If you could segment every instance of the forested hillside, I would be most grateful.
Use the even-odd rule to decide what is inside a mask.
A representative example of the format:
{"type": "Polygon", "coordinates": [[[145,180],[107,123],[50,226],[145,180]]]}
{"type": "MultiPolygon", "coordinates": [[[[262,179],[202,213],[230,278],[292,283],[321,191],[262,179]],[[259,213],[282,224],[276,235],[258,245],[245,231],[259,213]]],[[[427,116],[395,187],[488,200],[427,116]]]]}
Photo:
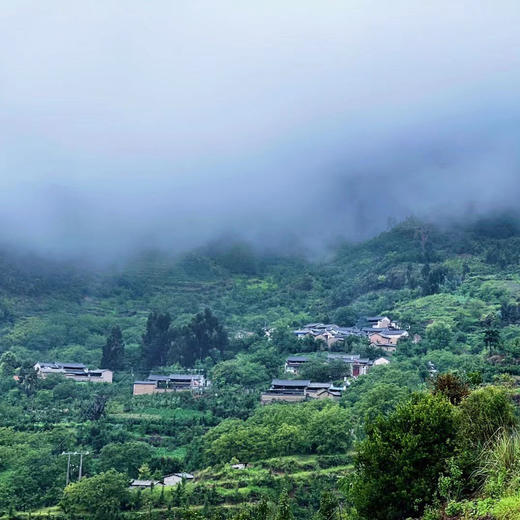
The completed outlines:
{"type": "Polygon", "coordinates": [[[520,373],[520,222],[510,215],[443,227],[411,219],[364,243],[336,243],[321,255],[278,256],[246,243],[213,244],[175,257],[160,252],[145,252],[108,269],[60,262],[4,251],[0,258],[0,517],[105,518],[229,518],[238,519],[343,518],[376,519],[433,518],[518,519],[518,484],[520,453],[516,424],[517,377],[520,373]],[[367,315],[388,315],[409,333],[393,353],[384,352],[358,337],[344,343],[342,351],[374,359],[384,354],[391,362],[350,380],[340,399],[260,405],[260,393],[268,388],[272,378],[284,377],[284,363],[288,355],[304,354],[313,358],[300,377],[343,383],[345,366],[326,363],[326,344],[310,339],[298,340],[292,331],[306,323],[320,322],[349,327],[367,315]],[[132,382],[155,374],[198,372],[213,382],[203,394],[184,392],[132,396],[132,382]],[[38,361],[74,362],[114,370],[114,384],[77,383],[60,376],[38,378],[32,367],[38,361]],[[155,480],[179,472],[195,476],[174,487],[129,490],[130,479],[155,480]],[[66,488],[67,457],[63,452],[85,452],[80,483],[77,455],[72,455],[71,482],[66,488]]]}

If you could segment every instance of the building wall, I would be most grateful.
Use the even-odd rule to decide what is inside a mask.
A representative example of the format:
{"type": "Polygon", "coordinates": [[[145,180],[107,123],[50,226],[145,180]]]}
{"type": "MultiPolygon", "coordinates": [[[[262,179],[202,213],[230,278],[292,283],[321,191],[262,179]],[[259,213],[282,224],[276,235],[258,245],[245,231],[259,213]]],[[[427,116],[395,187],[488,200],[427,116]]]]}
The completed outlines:
{"type": "Polygon", "coordinates": [[[337,343],[339,342],[343,342],[344,340],[342,339],[344,338],[331,336],[327,341],[327,345],[330,347],[331,347],[337,343]]]}
{"type": "Polygon", "coordinates": [[[180,388],[158,388],[154,385],[142,384],[134,384],[133,395],[153,394],[158,393],[180,392],[185,391],[194,391],[201,392],[201,387],[192,387],[188,386],[180,388]]]}
{"type": "Polygon", "coordinates": [[[261,394],[261,404],[267,404],[273,402],[300,402],[305,399],[305,395],[301,394],[302,395],[296,395],[276,394],[261,394]]]}
{"type": "Polygon", "coordinates": [[[306,391],[306,395],[310,398],[321,398],[322,394],[327,394],[327,391],[322,389],[318,389],[320,390],[308,390],[306,391]]]}
{"type": "Polygon", "coordinates": [[[386,328],[390,326],[391,324],[391,320],[388,318],[386,317],[381,320],[377,322],[376,328],[386,328]]]}
{"type": "Polygon", "coordinates": [[[379,348],[384,351],[390,353],[396,352],[396,347],[392,345],[382,345],[384,346],[378,345],[379,348]]]}
{"type": "Polygon", "coordinates": [[[72,376],[72,379],[79,381],[101,382],[108,383],[112,383],[113,376],[113,372],[109,370],[103,370],[100,377],[88,376],[72,376]]]}
{"type": "Polygon", "coordinates": [[[39,377],[43,379],[44,379],[49,376],[56,375],[65,375],[65,371],[63,370],[59,370],[40,369],[42,370],[37,370],[38,376],[39,377]]]}
{"type": "Polygon", "coordinates": [[[397,345],[401,337],[406,337],[407,333],[406,332],[400,336],[396,335],[385,337],[378,333],[374,333],[370,335],[370,341],[372,344],[385,345],[393,345],[393,346],[397,345]]]}
{"type": "Polygon", "coordinates": [[[182,478],[178,476],[174,475],[173,476],[169,476],[164,478],[163,481],[165,486],[173,486],[178,485],[181,481],[182,483],[182,478]]]}
{"type": "Polygon", "coordinates": [[[339,400],[340,398],[335,396],[328,392],[322,392],[312,397],[319,399],[326,399],[339,400]]]}
{"type": "Polygon", "coordinates": [[[376,344],[380,345],[389,344],[389,343],[388,339],[383,337],[381,334],[377,333],[372,333],[374,334],[370,334],[370,340],[371,344],[376,344]]]}
{"type": "Polygon", "coordinates": [[[134,384],[133,387],[133,395],[140,395],[151,394],[156,393],[157,389],[156,389],[155,385],[141,384],[134,384]]]}
{"type": "Polygon", "coordinates": [[[112,383],[113,379],[113,372],[110,370],[103,370],[101,380],[104,382],[108,383],[112,383]]]}

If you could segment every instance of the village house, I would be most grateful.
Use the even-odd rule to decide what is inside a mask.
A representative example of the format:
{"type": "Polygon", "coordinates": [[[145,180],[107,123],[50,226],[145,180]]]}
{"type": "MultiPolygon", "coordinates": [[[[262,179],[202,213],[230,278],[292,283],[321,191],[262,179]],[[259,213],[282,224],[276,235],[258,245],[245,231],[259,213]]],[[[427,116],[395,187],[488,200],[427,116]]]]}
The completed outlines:
{"type": "Polygon", "coordinates": [[[397,328],[396,324],[392,322],[392,320],[386,316],[376,316],[374,317],[364,317],[363,320],[367,327],[375,328],[378,329],[397,328]]]}
{"type": "Polygon", "coordinates": [[[331,386],[331,387],[324,389],[319,390],[316,394],[315,397],[317,399],[334,399],[336,400],[341,398],[342,394],[343,388],[339,388],[331,386]]]}
{"type": "Polygon", "coordinates": [[[165,487],[166,486],[175,486],[179,484],[183,481],[192,480],[194,479],[194,475],[187,473],[182,472],[184,473],[175,473],[164,477],[162,481],[165,487]]]}
{"type": "Polygon", "coordinates": [[[130,485],[130,489],[149,489],[153,487],[160,486],[171,487],[177,485],[183,481],[190,480],[194,480],[194,475],[187,473],[174,473],[164,477],[160,480],[144,479],[135,479],[131,480],[130,485]]]}
{"type": "Polygon", "coordinates": [[[323,341],[330,348],[334,345],[340,342],[344,342],[345,338],[349,336],[364,336],[368,335],[361,330],[355,327],[341,327],[335,324],[330,324],[315,323],[311,324],[308,324],[299,329],[292,332],[300,339],[307,337],[313,337],[314,339],[323,341]]]}
{"type": "Polygon", "coordinates": [[[356,378],[363,375],[366,375],[372,365],[372,363],[368,358],[364,359],[360,359],[356,361],[351,364],[351,377],[356,378]]]}
{"type": "Polygon", "coordinates": [[[344,388],[340,387],[336,387],[331,383],[311,382],[306,390],[306,394],[308,398],[317,399],[339,399],[341,396],[344,388]]]}
{"type": "Polygon", "coordinates": [[[306,396],[312,398],[317,398],[320,393],[324,390],[326,390],[325,391],[329,389],[333,386],[332,383],[314,382],[310,382],[307,388],[306,389],[306,396]]]}
{"type": "Polygon", "coordinates": [[[301,367],[306,363],[310,361],[310,358],[305,356],[291,356],[287,358],[285,365],[285,373],[298,374],[301,367]]]}
{"type": "Polygon", "coordinates": [[[328,353],[327,358],[329,362],[337,361],[341,361],[349,365],[350,365],[350,376],[355,378],[361,375],[366,375],[373,363],[370,359],[366,358],[362,358],[357,354],[333,353],[328,353]]]}
{"type": "Polygon", "coordinates": [[[38,377],[44,379],[50,375],[58,374],[77,382],[89,382],[112,383],[113,377],[113,371],[106,369],[88,369],[84,364],[80,363],[43,362],[38,362],[34,365],[34,369],[37,373],[38,377]]]}
{"type": "Polygon", "coordinates": [[[399,330],[397,324],[389,318],[385,316],[378,316],[374,317],[369,317],[361,318],[357,327],[341,327],[335,324],[312,323],[304,325],[301,329],[294,330],[293,332],[298,338],[313,337],[314,339],[323,341],[327,345],[329,349],[335,345],[344,342],[346,338],[350,336],[365,337],[369,338],[373,333],[386,333],[389,335],[394,335],[400,337],[407,335],[406,331],[399,330]]]}
{"type": "MultiPolygon", "coordinates": [[[[372,346],[379,348],[386,352],[391,353],[395,352],[399,341],[402,338],[408,337],[408,332],[399,328],[398,324],[386,316],[361,317],[356,327],[341,327],[335,324],[311,323],[305,325],[300,329],[292,331],[299,339],[310,337],[324,342],[330,350],[333,346],[337,347],[344,343],[346,338],[353,336],[368,338],[372,346]]],[[[289,365],[287,373],[298,373],[298,371],[292,371],[289,365]]],[[[363,373],[364,369],[360,366],[359,373],[363,373]]]]}
{"type": "Polygon", "coordinates": [[[408,332],[404,330],[387,329],[383,329],[379,330],[375,329],[373,330],[375,331],[369,334],[370,343],[375,347],[379,348],[387,352],[396,352],[396,347],[400,339],[408,337],[408,332]]]}
{"type": "Polygon", "coordinates": [[[278,401],[289,402],[299,402],[305,400],[306,396],[305,392],[310,383],[310,380],[291,380],[273,379],[269,390],[261,394],[261,403],[265,404],[278,401]]]}
{"type": "Polygon", "coordinates": [[[151,375],[145,380],[139,381],[135,381],[133,387],[133,395],[138,395],[160,393],[168,392],[185,391],[199,392],[203,391],[205,387],[209,386],[209,383],[202,374],[183,374],[155,375],[151,375]]]}
{"type": "Polygon", "coordinates": [[[340,399],[343,388],[334,387],[332,383],[312,382],[309,380],[287,380],[273,379],[269,390],[261,394],[261,403],[266,404],[274,402],[300,402],[309,399],[320,399],[329,398],[340,399]]]}
{"type": "Polygon", "coordinates": [[[382,357],[380,357],[373,361],[367,358],[362,358],[357,354],[335,353],[328,353],[327,358],[328,362],[337,361],[341,361],[351,366],[350,377],[356,378],[362,375],[366,375],[372,366],[385,365],[390,363],[389,359],[382,357]]]}

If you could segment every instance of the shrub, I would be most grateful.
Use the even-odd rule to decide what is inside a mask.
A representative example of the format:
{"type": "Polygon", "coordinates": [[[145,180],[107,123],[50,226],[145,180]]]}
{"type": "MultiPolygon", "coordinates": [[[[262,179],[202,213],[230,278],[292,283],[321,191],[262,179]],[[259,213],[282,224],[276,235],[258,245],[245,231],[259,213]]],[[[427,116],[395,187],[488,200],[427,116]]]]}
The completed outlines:
{"type": "Polygon", "coordinates": [[[363,519],[399,520],[408,516],[418,516],[433,499],[439,477],[445,468],[447,459],[453,455],[455,446],[456,418],[455,409],[445,397],[422,393],[413,394],[411,401],[399,406],[389,417],[380,417],[367,426],[367,438],[360,443],[355,458],[356,469],[349,492],[350,500],[363,519]]]}

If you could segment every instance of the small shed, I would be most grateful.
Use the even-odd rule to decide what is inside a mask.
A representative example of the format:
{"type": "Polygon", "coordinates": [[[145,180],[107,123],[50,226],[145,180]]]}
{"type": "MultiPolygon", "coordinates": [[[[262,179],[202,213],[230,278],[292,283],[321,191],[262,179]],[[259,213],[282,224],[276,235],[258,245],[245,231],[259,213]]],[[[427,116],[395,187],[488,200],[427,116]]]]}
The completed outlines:
{"type": "Polygon", "coordinates": [[[163,478],[163,481],[165,486],[175,486],[182,482],[184,480],[190,480],[194,479],[194,475],[187,473],[173,473],[175,474],[168,475],[163,478]]]}

